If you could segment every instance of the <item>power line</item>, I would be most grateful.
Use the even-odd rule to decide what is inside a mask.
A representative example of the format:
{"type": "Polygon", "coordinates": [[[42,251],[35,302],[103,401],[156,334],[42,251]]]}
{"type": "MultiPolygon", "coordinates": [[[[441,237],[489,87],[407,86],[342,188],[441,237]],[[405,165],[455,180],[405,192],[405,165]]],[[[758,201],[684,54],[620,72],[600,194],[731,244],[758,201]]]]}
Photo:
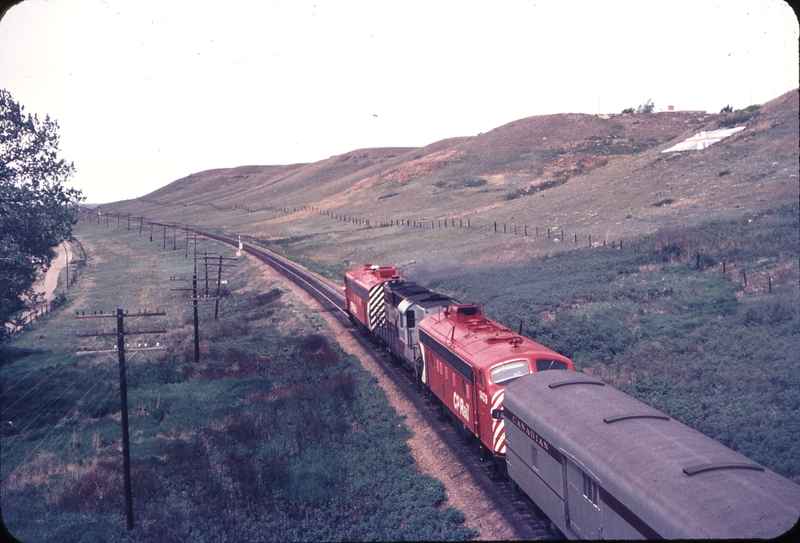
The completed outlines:
{"type": "MultiPolygon", "coordinates": [[[[46,381],[59,370],[67,366],[77,356],[72,354],[71,358],[58,367],[52,372],[24,394],[4,409],[0,415],[4,418],[6,413],[10,409],[20,401],[46,381]]],[[[5,395],[11,387],[9,389],[5,389],[3,392],[5,395]]],[[[16,386],[21,380],[16,382],[13,386],[16,386]]],[[[33,372],[29,372],[28,376],[29,374],[33,372]]]]}
{"type": "MultiPolygon", "coordinates": [[[[19,384],[29,376],[38,371],[40,371],[40,368],[33,368],[29,372],[19,379],[13,384],[2,390],[3,394],[7,393],[8,391],[12,389],[19,384]]],[[[60,352],[55,352],[44,362],[48,362],[61,354],[60,352]]]]}
{"type": "Polygon", "coordinates": [[[48,408],[58,401],[68,391],[84,376],[82,374],[75,378],[69,386],[62,390],[60,394],[49,403],[38,415],[28,422],[24,428],[7,442],[5,444],[6,447],[10,446],[18,437],[22,434],[37,420],[46,412],[48,408]]]}
{"type": "MultiPolygon", "coordinates": [[[[27,463],[28,459],[38,450],[45,449],[44,444],[57,428],[65,428],[54,441],[57,442],[59,438],[68,432],[72,433],[77,430],[73,428],[68,428],[60,425],[66,420],[67,415],[64,415],[58,423],[54,424],[49,432],[25,456],[19,464],[4,477],[3,483],[7,482],[18,469],[27,463]]],[[[97,396],[99,398],[103,393],[104,396],[92,404],[94,406],[88,411],[96,413],[99,412],[100,406],[107,401],[110,395],[114,393],[113,384],[108,382],[97,396]]],[[[88,421],[94,418],[90,414],[82,423],[80,429],[82,431],[88,421]]],[[[90,388],[81,399],[85,398],[91,390],[90,388]]],[[[96,381],[93,387],[94,389],[100,381],[96,381]]]]}
{"type": "MultiPolygon", "coordinates": [[[[16,471],[28,462],[28,461],[35,453],[41,449],[47,450],[50,452],[55,452],[60,440],[65,434],[85,431],[85,427],[94,417],[90,414],[81,424],[78,430],[64,427],[59,425],[66,417],[62,418],[59,424],[54,425],[50,431],[32,450],[28,452],[20,463],[10,472],[5,476],[3,483],[8,482],[16,471]],[[44,447],[45,442],[53,433],[58,428],[64,428],[64,431],[60,432],[48,447],[44,447]]],[[[30,493],[34,489],[35,485],[29,485],[22,497],[6,508],[6,515],[11,516],[21,504],[25,503],[25,499],[30,493]]],[[[112,383],[106,383],[107,392],[104,388],[104,396],[98,401],[93,404],[98,407],[94,411],[95,415],[99,410],[101,405],[107,401],[114,393],[114,388],[112,383]]],[[[61,445],[61,452],[57,453],[58,457],[62,454],[65,448],[61,445]]]]}

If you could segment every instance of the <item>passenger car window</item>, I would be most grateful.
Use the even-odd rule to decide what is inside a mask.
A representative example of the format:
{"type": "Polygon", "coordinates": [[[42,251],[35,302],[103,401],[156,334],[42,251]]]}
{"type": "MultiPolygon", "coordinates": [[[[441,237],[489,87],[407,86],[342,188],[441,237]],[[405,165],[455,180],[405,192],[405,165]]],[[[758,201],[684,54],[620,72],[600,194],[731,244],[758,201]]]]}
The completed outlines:
{"type": "Polygon", "coordinates": [[[491,370],[490,374],[492,381],[497,384],[504,385],[516,378],[520,377],[529,373],[528,363],[524,360],[516,361],[507,362],[491,370]]]}
{"type": "Polygon", "coordinates": [[[597,482],[587,475],[588,474],[583,473],[583,494],[595,507],[599,508],[598,490],[598,486],[597,482]]]}

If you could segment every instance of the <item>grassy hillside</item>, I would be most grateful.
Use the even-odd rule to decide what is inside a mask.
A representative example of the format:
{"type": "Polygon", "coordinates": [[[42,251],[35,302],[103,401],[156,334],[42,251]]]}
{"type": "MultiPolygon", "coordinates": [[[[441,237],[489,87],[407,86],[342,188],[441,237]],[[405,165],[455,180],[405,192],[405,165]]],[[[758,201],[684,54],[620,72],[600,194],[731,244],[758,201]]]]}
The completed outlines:
{"type": "Polygon", "coordinates": [[[234,170],[203,172],[202,191],[192,175],[141,199],[102,206],[101,211],[128,213],[198,225],[254,240],[337,280],[344,270],[366,263],[399,265],[407,277],[485,306],[487,314],[516,328],[522,319],[526,333],[574,358],[585,371],[592,372],[786,476],[800,481],[800,442],[798,385],[800,340],[798,187],[798,92],[792,91],[767,103],[724,114],[682,112],[645,115],[553,115],[523,119],[476,136],[441,141],[420,149],[373,149],[357,151],[312,164],[242,173],[235,187],[227,181],[234,170]],[[747,129],[702,151],[666,154],[660,151],[700,131],[744,125],[747,129]]]}
{"type": "MultiPolygon", "coordinates": [[[[464,514],[447,506],[442,483],[416,470],[406,441],[410,434],[376,383],[358,364],[318,332],[320,324],[243,256],[228,281],[217,322],[213,318],[213,302],[201,303],[201,363],[194,363],[192,307],[186,292],[169,290],[188,286],[169,278],[192,276],[192,251],[161,249],[161,238],[150,242],[148,233],[81,221],[74,232],[88,252],[79,281],[62,300],[62,306],[0,349],[0,384],[2,396],[2,515],[8,530],[21,541],[201,541],[466,539],[476,534],[462,525],[464,514]],[[75,311],[111,313],[117,306],[130,311],[163,308],[167,317],[127,319],[128,330],[166,328],[169,332],[160,336],[128,336],[131,341],[158,341],[169,346],[167,354],[128,355],[128,393],[135,530],[126,532],[123,497],[118,370],[116,355],[75,356],[78,349],[113,349],[112,338],[77,338],[75,333],[113,329],[114,319],[76,319],[75,311]]],[[[197,250],[230,255],[231,249],[204,241],[197,250]]]]}
{"type": "Polygon", "coordinates": [[[521,119],[480,135],[445,140],[417,149],[362,149],[310,164],[286,166],[251,166],[193,174],[139,199],[102,206],[99,210],[143,215],[155,219],[180,222],[280,243],[291,253],[336,269],[372,262],[403,264],[406,268],[441,261],[472,265],[517,263],[569,247],[615,241],[653,233],[669,222],[696,223],[713,217],[744,216],[795,201],[798,193],[798,95],[792,92],[765,104],[726,114],[667,112],[644,115],[551,115],[521,119]],[[667,155],[660,151],[698,132],[733,125],[747,126],[745,131],[701,151],[667,155]]]}

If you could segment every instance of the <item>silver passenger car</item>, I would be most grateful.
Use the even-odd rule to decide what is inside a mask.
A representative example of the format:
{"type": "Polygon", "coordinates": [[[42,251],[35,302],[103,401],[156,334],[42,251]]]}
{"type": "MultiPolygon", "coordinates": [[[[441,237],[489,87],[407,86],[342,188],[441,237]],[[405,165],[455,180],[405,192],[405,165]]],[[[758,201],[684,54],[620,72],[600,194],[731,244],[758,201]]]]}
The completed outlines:
{"type": "Polygon", "coordinates": [[[786,533],[800,519],[800,486],[763,467],[714,440],[593,377],[579,372],[538,372],[513,381],[505,391],[504,409],[509,475],[569,539],[773,538],[786,533]]]}

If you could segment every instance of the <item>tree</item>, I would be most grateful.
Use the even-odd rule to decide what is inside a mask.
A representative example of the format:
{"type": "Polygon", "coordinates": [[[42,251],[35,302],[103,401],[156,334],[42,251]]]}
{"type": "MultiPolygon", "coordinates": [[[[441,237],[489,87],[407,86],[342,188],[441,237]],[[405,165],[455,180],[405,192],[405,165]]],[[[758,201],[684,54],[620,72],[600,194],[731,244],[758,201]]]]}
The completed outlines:
{"type": "Polygon", "coordinates": [[[648,99],[644,104],[640,104],[637,109],[637,112],[641,114],[649,114],[654,112],[654,104],[652,99],[648,99]]]}
{"type": "MultiPolygon", "coordinates": [[[[46,271],[55,255],[54,247],[71,236],[72,226],[77,221],[72,208],[84,199],[79,190],[64,187],[64,183],[75,173],[75,166],[58,157],[58,123],[47,116],[41,122],[36,115],[26,114],[23,106],[16,102],[7,90],[0,88],[0,322],[5,323],[16,312],[24,307],[23,296],[33,297],[32,286],[38,274],[46,271]]],[[[4,324],[0,329],[0,344],[6,333],[4,324]]]]}

